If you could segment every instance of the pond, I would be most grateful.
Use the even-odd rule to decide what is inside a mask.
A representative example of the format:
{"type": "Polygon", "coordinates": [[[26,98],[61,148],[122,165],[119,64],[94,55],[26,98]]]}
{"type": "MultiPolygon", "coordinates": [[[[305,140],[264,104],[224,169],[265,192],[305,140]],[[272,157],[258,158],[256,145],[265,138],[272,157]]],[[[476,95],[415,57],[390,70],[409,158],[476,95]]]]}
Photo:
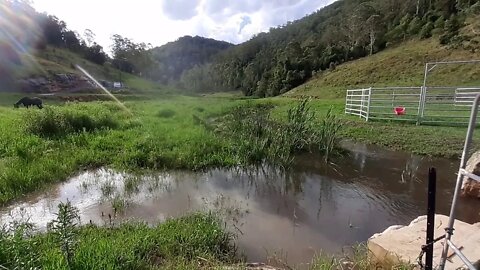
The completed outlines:
{"type": "MultiPolygon", "coordinates": [[[[386,150],[379,147],[345,142],[342,146],[348,150],[346,154],[326,164],[317,155],[307,154],[298,157],[292,171],[283,174],[269,168],[248,171],[216,169],[204,172],[175,172],[132,175],[103,168],[92,171],[85,171],[45,192],[34,194],[0,210],[0,223],[6,223],[15,219],[26,219],[36,224],[39,229],[45,229],[47,222],[55,218],[58,202],[71,201],[80,211],[82,223],[91,222],[104,225],[117,224],[126,220],[142,220],[152,224],[193,211],[202,210],[215,210],[225,217],[227,227],[238,235],[239,251],[246,255],[249,261],[264,261],[267,256],[275,253],[289,263],[296,264],[309,262],[314,254],[322,250],[332,254],[341,252],[342,248],[366,240],[372,235],[396,224],[405,225],[418,216],[426,213],[427,176],[429,167],[436,167],[438,176],[437,191],[437,212],[448,215],[457,170],[460,163],[456,160],[426,157],[386,150]]],[[[462,198],[459,205],[458,218],[469,223],[479,222],[479,201],[462,198]]]]}

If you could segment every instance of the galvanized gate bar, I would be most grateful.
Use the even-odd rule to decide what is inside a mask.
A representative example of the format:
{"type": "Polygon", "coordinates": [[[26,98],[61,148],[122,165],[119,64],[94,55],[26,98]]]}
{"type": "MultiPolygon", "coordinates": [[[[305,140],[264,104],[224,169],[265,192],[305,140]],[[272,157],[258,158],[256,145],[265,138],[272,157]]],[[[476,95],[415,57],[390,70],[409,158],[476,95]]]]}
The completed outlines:
{"type": "Polygon", "coordinates": [[[450,247],[454,252],[462,261],[470,270],[477,270],[475,266],[465,257],[458,247],[455,246],[451,241],[447,239],[446,241],[450,247]]]}
{"type": "Polygon", "coordinates": [[[462,185],[465,174],[465,170],[467,161],[467,156],[470,150],[470,146],[472,141],[473,133],[475,128],[477,115],[478,111],[478,106],[480,102],[480,94],[478,94],[475,99],[472,107],[470,119],[467,132],[464,146],[460,163],[460,166],[458,175],[451,207],[450,215],[448,225],[446,229],[445,240],[441,260],[439,266],[439,270],[444,270],[447,257],[448,253],[449,246],[452,246],[452,250],[458,255],[467,266],[471,270],[477,270],[464,256],[460,250],[453,245],[450,240],[453,234],[457,202],[460,195],[462,185]]]}

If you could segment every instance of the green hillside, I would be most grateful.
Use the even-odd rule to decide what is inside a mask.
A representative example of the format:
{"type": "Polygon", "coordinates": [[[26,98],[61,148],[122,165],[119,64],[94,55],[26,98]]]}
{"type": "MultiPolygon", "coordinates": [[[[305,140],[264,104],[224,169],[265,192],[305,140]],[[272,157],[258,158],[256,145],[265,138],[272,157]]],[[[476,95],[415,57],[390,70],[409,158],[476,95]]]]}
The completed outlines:
{"type": "Polygon", "coordinates": [[[193,37],[189,36],[185,36],[174,41],[152,49],[151,53],[154,63],[151,68],[149,77],[162,83],[167,83],[178,80],[180,78],[184,71],[191,69],[196,66],[210,62],[218,53],[233,46],[233,44],[226,42],[197,36],[193,37]]]}
{"type": "MultiPolygon", "coordinates": [[[[263,97],[280,95],[303,84],[319,73],[325,73],[343,63],[354,61],[399,46],[409,40],[424,40],[433,39],[446,46],[464,48],[471,50],[479,50],[478,29],[471,29],[472,25],[480,20],[480,1],[437,0],[427,1],[339,0],[305,17],[278,27],[272,28],[266,33],[260,33],[250,40],[224,51],[211,63],[184,73],[181,79],[184,84],[199,91],[226,90],[241,90],[245,95],[263,97]],[[463,33],[468,28],[473,31],[463,33]]],[[[420,60],[413,56],[412,62],[420,60]]]]}
{"type": "MultiPolygon", "coordinates": [[[[346,89],[369,87],[396,86],[420,86],[423,82],[425,62],[448,60],[463,60],[480,59],[480,51],[473,52],[462,48],[451,48],[440,45],[436,38],[427,40],[411,40],[393,48],[388,49],[373,55],[339,65],[333,70],[326,70],[318,73],[311,79],[283,95],[292,97],[311,96],[322,98],[339,98],[344,97],[346,89]]],[[[439,66],[429,74],[429,84],[439,86],[456,86],[471,85],[480,86],[480,64],[464,64],[462,65],[439,66]]]]}
{"type": "MultiPolygon", "coordinates": [[[[75,68],[76,64],[83,68],[98,80],[117,81],[121,81],[130,89],[134,91],[149,91],[162,89],[160,85],[134,75],[120,71],[107,64],[99,65],[85,59],[69,50],[51,47],[49,47],[44,50],[39,51],[33,55],[25,54],[21,56],[21,63],[15,70],[15,79],[25,79],[42,77],[50,81],[56,74],[74,74],[83,75],[80,71],[75,68]]],[[[5,91],[10,89],[0,89],[5,91]]]]}

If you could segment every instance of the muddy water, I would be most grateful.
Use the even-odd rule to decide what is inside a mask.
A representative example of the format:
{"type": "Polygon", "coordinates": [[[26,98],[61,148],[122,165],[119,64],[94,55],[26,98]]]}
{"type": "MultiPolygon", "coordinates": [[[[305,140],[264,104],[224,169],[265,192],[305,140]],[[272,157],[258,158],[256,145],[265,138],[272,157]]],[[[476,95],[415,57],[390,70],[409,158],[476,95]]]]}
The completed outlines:
{"type": "MultiPolygon", "coordinates": [[[[14,219],[27,218],[41,229],[55,216],[57,204],[68,199],[79,209],[83,223],[92,222],[99,224],[119,223],[125,220],[141,220],[151,223],[161,222],[169,217],[179,216],[189,211],[214,209],[224,215],[231,229],[238,234],[239,249],[251,260],[264,260],[268,254],[277,253],[290,263],[304,263],[310,261],[316,251],[322,250],[332,253],[340,252],[343,247],[367,240],[371,235],[395,224],[407,224],[416,217],[425,213],[426,203],[426,183],[428,167],[432,166],[438,168],[437,213],[448,214],[458,164],[457,160],[435,159],[390,151],[373,146],[345,143],[344,148],[349,149],[349,153],[327,165],[314,155],[306,155],[299,157],[294,170],[287,174],[279,174],[267,169],[251,172],[216,170],[200,173],[177,172],[136,176],[103,169],[81,173],[77,176],[45,193],[37,194],[0,211],[0,222],[6,223],[14,219]]],[[[480,221],[478,210],[480,205],[477,201],[461,199],[458,218],[471,223],[480,221]]]]}

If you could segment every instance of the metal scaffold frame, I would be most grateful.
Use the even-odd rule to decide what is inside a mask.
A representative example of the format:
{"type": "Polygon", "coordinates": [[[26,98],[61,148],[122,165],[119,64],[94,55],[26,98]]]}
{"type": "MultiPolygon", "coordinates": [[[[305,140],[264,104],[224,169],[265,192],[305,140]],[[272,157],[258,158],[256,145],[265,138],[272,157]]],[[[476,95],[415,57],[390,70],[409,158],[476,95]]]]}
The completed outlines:
{"type": "Polygon", "coordinates": [[[453,198],[451,207],[449,220],[445,235],[443,250],[439,266],[439,270],[444,270],[450,247],[453,251],[470,270],[476,270],[472,262],[468,260],[455,244],[451,240],[453,234],[457,202],[461,192],[463,181],[465,176],[476,181],[480,182],[480,176],[470,173],[465,170],[467,161],[467,155],[469,154],[476,122],[479,103],[480,105],[480,93],[475,98],[472,106],[470,118],[464,146],[460,163],[460,166],[458,174],[453,198]]]}

